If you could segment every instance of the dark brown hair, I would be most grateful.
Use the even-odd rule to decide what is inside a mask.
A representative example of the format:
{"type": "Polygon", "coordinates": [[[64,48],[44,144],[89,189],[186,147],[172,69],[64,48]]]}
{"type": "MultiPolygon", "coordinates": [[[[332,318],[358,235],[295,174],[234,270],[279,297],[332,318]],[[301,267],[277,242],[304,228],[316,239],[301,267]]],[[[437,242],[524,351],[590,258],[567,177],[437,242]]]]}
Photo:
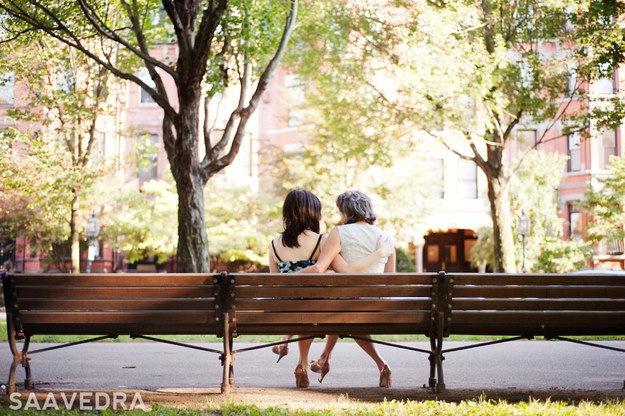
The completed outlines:
{"type": "Polygon", "coordinates": [[[298,236],[307,229],[317,233],[319,232],[321,216],[321,202],[315,195],[308,191],[300,189],[294,189],[287,194],[283,206],[283,219],[284,231],[282,234],[282,244],[287,247],[299,247],[298,236]]]}

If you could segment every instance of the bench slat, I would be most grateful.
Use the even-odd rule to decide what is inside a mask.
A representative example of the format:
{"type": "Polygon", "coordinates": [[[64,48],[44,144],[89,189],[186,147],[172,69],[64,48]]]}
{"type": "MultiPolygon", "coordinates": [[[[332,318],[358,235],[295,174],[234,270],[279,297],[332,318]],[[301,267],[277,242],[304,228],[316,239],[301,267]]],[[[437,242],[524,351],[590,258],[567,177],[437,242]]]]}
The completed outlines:
{"type": "Polygon", "coordinates": [[[409,286],[390,286],[340,287],[273,287],[269,286],[257,287],[245,286],[247,287],[235,287],[234,291],[236,299],[249,298],[329,298],[354,297],[428,297],[432,291],[429,287],[409,286]]]}
{"type": "Polygon", "coordinates": [[[477,285],[481,286],[486,285],[549,285],[604,285],[625,286],[625,271],[622,276],[618,275],[582,274],[476,274],[453,274],[447,275],[447,279],[453,279],[453,285],[477,285]]]}
{"type": "Polygon", "coordinates": [[[395,323],[430,322],[430,313],[416,312],[411,313],[359,312],[333,313],[314,312],[296,313],[267,313],[241,312],[237,314],[237,324],[290,324],[301,323],[305,324],[332,323],[338,324],[345,323],[361,324],[376,323],[395,323]]]}
{"type": "Polygon", "coordinates": [[[460,298],[481,297],[488,298],[614,298],[625,298],[625,287],[599,286],[499,286],[453,286],[453,298],[460,298]]]}
{"type": "Polygon", "coordinates": [[[100,335],[215,335],[215,326],[203,324],[185,324],[175,323],[167,325],[161,322],[152,324],[137,324],[91,323],[86,325],[68,324],[23,324],[24,334],[35,335],[91,335],[95,336],[100,335]]]}
{"type": "Polygon", "coordinates": [[[451,316],[452,330],[456,326],[464,323],[471,324],[493,324],[497,323],[502,324],[508,323],[514,325],[514,323],[546,325],[565,325],[572,326],[581,325],[585,326],[598,324],[605,325],[612,325],[616,328],[621,328],[625,333],[625,311],[619,311],[601,312],[597,311],[579,312],[581,311],[567,312],[561,311],[538,313],[530,311],[489,311],[485,312],[457,311],[453,311],[451,316]]]}
{"type": "Polygon", "coordinates": [[[215,303],[213,299],[195,299],[191,298],[171,299],[90,299],[85,300],[69,299],[62,299],[24,298],[19,300],[20,310],[77,311],[75,310],[90,311],[102,311],[107,310],[111,311],[138,310],[195,310],[214,311],[215,307],[215,303]]]}
{"type": "Polygon", "coordinates": [[[139,311],[108,313],[104,312],[40,312],[20,311],[20,321],[24,324],[34,323],[39,324],[103,324],[107,323],[116,324],[161,324],[165,323],[170,324],[214,324],[214,313],[206,312],[183,312],[139,311]]]}
{"type": "Polygon", "coordinates": [[[380,299],[358,300],[360,299],[340,300],[317,299],[311,300],[302,299],[298,300],[283,300],[247,299],[235,301],[236,310],[239,312],[251,310],[308,311],[340,311],[340,310],[353,311],[420,310],[431,310],[431,300],[406,300],[394,299],[392,300],[380,299]]]}
{"type": "Polygon", "coordinates": [[[160,298],[164,299],[177,298],[210,298],[214,297],[214,291],[213,287],[199,286],[157,287],[99,287],[61,286],[16,286],[18,298],[57,298],[98,299],[109,298],[124,299],[147,298],[160,298]]]}
{"type": "Polygon", "coordinates": [[[355,285],[431,285],[432,274],[363,274],[353,275],[337,273],[309,274],[290,273],[290,274],[269,273],[267,274],[236,274],[234,277],[236,286],[254,285],[252,286],[265,285],[282,285],[286,284],[301,285],[342,285],[346,284],[355,285]]]}
{"type": "Polygon", "coordinates": [[[332,335],[351,334],[356,335],[407,334],[427,334],[430,329],[430,323],[392,324],[387,323],[377,324],[372,323],[364,324],[328,324],[321,323],[305,325],[303,324],[293,325],[237,325],[237,331],[238,335],[289,335],[293,334],[304,335],[332,335]]]}
{"type": "Polygon", "coordinates": [[[549,326],[514,324],[507,323],[505,324],[493,324],[487,325],[483,324],[475,325],[452,325],[451,329],[454,334],[463,335],[513,336],[525,336],[529,337],[540,336],[550,337],[555,336],[578,336],[621,335],[625,335],[623,331],[612,326],[606,326],[598,324],[591,327],[587,326],[576,326],[563,324],[557,326],[549,326]]]}
{"type": "Polygon", "coordinates": [[[625,310],[625,300],[605,299],[477,299],[465,299],[454,299],[452,303],[454,311],[471,310],[531,310],[535,311],[542,310],[576,310],[621,311],[625,310]]]}
{"type": "Polygon", "coordinates": [[[176,286],[213,285],[213,275],[201,274],[173,274],[165,273],[153,275],[152,274],[135,274],[39,274],[15,275],[16,285],[42,286],[53,285],[57,285],[70,286],[74,285],[83,286],[176,286]]]}

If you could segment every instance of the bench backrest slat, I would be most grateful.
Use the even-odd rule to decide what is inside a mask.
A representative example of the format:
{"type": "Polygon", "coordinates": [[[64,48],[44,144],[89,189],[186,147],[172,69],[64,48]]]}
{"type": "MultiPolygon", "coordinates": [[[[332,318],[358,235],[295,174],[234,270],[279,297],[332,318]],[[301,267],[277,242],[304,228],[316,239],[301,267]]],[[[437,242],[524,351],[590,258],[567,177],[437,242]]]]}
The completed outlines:
{"type": "Polygon", "coordinates": [[[309,275],[287,274],[233,274],[234,305],[236,313],[236,331],[239,335],[271,333],[286,334],[297,324],[297,333],[308,334],[345,334],[346,327],[351,334],[400,334],[404,333],[425,334],[431,330],[431,311],[432,275],[410,274],[345,275],[337,274],[309,275]]]}
{"type": "Polygon", "coordinates": [[[17,304],[15,319],[16,325],[26,334],[71,334],[75,333],[124,335],[143,334],[215,334],[221,332],[221,326],[216,324],[214,277],[210,275],[146,274],[100,274],[50,275],[10,275],[11,295],[17,304]]]}
{"type": "Polygon", "coordinates": [[[540,336],[593,335],[625,335],[625,276],[572,274],[554,275],[501,275],[454,274],[445,276],[449,285],[451,312],[448,322],[448,333],[480,335],[525,335],[540,336]]]}

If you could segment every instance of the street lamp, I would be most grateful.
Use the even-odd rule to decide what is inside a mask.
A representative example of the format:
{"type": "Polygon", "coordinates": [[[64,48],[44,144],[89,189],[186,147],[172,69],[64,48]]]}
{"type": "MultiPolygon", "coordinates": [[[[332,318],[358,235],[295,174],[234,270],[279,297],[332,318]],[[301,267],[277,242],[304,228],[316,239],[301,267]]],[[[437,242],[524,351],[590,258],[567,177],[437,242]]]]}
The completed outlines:
{"type": "Polygon", "coordinates": [[[524,273],[526,272],[525,267],[525,261],[526,239],[527,235],[529,235],[531,228],[531,222],[530,218],[526,215],[524,209],[521,216],[517,220],[517,229],[518,233],[522,236],[523,254],[522,272],[524,273]]]}
{"type": "Polygon", "coordinates": [[[87,270],[86,271],[87,273],[91,273],[91,264],[95,257],[96,247],[94,243],[94,239],[98,236],[100,227],[94,211],[91,216],[87,221],[86,229],[85,232],[89,239],[88,256],[87,270]]]}

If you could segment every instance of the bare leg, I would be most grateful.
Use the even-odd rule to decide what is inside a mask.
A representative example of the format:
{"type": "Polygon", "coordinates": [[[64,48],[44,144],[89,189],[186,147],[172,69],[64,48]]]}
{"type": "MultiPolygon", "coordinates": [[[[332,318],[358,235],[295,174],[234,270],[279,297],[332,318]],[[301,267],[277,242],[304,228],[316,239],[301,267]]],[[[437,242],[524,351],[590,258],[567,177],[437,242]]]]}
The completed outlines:
{"type": "Polygon", "coordinates": [[[332,351],[338,340],[338,335],[328,335],[324,349],[319,359],[315,361],[311,362],[310,369],[315,372],[320,373],[318,380],[321,383],[326,374],[329,372],[330,368],[329,362],[332,351]]]}
{"type": "MultiPolygon", "coordinates": [[[[308,371],[308,354],[313,340],[311,337],[310,339],[300,340],[298,341],[299,353],[299,360],[294,372],[296,380],[296,386],[301,388],[305,388],[309,386],[308,371]]],[[[302,338],[301,334],[298,338],[302,338]]]]}
{"type": "Polygon", "coordinates": [[[338,335],[327,335],[326,338],[326,343],[322,352],[319,358],[315,362],[322,366],[329,362],[333,348],[334,348],[338,340],[338,335]]]}
{"type": "MultiPolygon", "coordinates": [[[[380,372],[379,385],[381,387],[391,387],[391,372],[388,366],[382,357],[378,353],[375,347],[374,343],[360,339],[354,339],[357,343],[375,362],[380,372]]],[[[367,338],[371,339],[370,335],[364,335],[363,338],[367,338]]]]}
{"type": "MultiPolygon", "coordinates": [[[[310,337],[310,339],[298,340],[299,354],[299,358],[298,365],[302,365],[308,368],[308,356],[311,345],[314,339],[310,337]]],[[[299,338],[303,338],[305,336],[300,335],[299,338]]]]}
{"type": "MultiPolygon", "coordinates": [[[[374,360],[380,372],[386,364],[386,363],[382,357],[378,353],[375,347],[374,343],[360,339],[355,339],[355,342],[374,360]]],[[[361,338],[372,338],[368,335],[362,335],[361,338]]]]}
{"type": "MultiPolygon", "coordinates": [[[[279,362],[281,358],[287,355],[288,353],[288,344],[283,344],[279,345],[276,345],[272,347],[272,352],[273,352],[279,356],[277,362],[279,362]]],[[[281,339],[281,341],[287,341],[291,340],[293,336],[291,335],[284,335],[281,339]]]]}

